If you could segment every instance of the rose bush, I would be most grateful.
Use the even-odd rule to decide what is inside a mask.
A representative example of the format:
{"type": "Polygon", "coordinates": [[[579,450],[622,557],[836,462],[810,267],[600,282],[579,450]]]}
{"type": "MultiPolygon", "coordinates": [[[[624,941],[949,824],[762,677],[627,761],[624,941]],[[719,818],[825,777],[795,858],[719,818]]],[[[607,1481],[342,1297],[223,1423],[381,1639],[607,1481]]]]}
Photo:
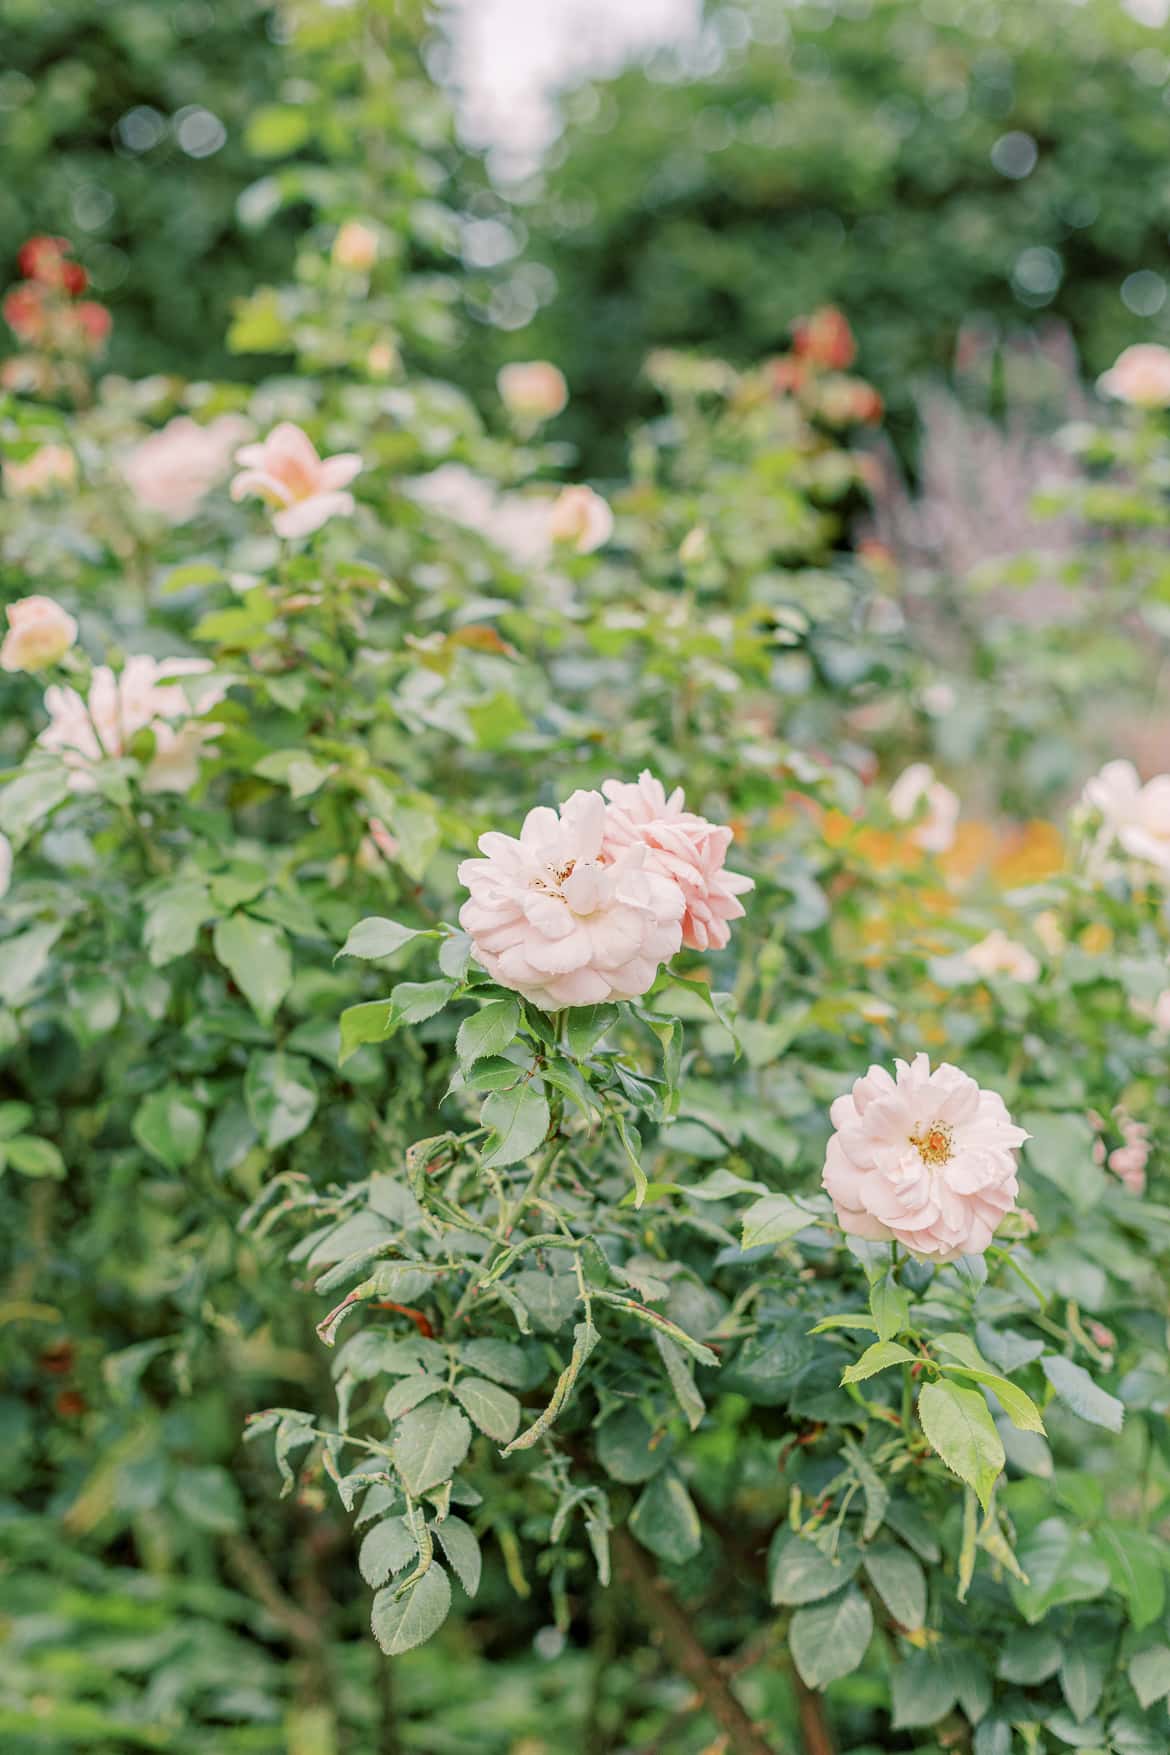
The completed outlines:
{"type": "MultiPolygon", "coordinates": [[[[1101,605],[1013,645],[1007,609],[956,643],[944,675],[922,581],[850,546],[871,471],[863,408],[842,417],[786,368],[852,365],[848,326],[822,312],[786,357],[740,373],[715,357],[659,353],[647,365],[670,416],[632,435],[628,479],[581,483],[554,425],[570,388],[551,364],[509,381],[489,421],[429,368],[452,298],[391,241],[457,230],[454,212],[417,212],[435,167],[422,148],[396,165],[290,166],[287,199],[318,203],[291,289],[257,289],[235,320],[235,346],[293,354],[298,365],[251,388],[70,378],[71,405],[11,396],[0,432],[16,464],[55,444],[77,463],[67,499],[5,498],[7,658],[0,676],[0,1146],[5,1268],[5,1478],[14,1652],[0,1723],[12,1746],[175,1746],[199,1751],[554,1748],[773,1749],[1161,1750],[1165,1742],[1167,1511],[1166,903],[1157,782],[1084,790],[1111,750],[1069,705],[1071,656],[1101,605]],[[1012,756],[1058,734],[1076,772],[1052,821],[1011,815],[1055,790],[1012,756]],[[967,710],[1006,663],[1018,667],[979,769],[967,710]]],[[[1163,417],[1141,409],[1071,439],[1094,471],[1078,488],[1127,565],[1117,639],[1137,677],[1154,661],[1163,417]]],[[[375,114],[369,44],[352,9],[307,9],[306,42],[354,104],[375,114]]]]}

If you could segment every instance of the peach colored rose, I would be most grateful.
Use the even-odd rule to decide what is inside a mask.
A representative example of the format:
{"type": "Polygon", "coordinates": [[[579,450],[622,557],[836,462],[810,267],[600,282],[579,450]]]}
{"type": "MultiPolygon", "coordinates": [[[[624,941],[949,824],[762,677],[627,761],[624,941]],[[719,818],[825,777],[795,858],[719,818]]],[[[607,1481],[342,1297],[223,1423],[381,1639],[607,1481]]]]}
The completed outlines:
{"type": "Polygon", "coordinates": [[[343,224],[336,235],[332,248],[332,259],[334,264],[348,270],[367,272],[375,265],[379,252],[379,240],[377,232],[370,226],[360,221],[350,220],[343,224]]]}
{"type": "Polygon", "coordinates": [[[754,887],[753,879],[726,869],[724,863],[734,833],[729,826],[715,824],[685,809],[684,791],[677,787],[668,797],[661,782],[644,770],[635,784],[607,779],[602,789],[608,801],[604,853],[615,860],[630,846],[643,845],[647,851],[646,868],[674,881],[681,890],[686,905],[681,927],[683,944],[700,951],[726,946],[730,935],[729,921],[742,917],[745,911],[737,897],[754,887]]]}
{"type": "Polygon", "coordinates": [[[6,894],[10,886],[13,866],[13,853],[11,843],[4,835],[0,833],[0,899],[6,894]]]}
{"type": "Polygon", "coordinates": [[[0,669],[10,672],[24,671],[35,672],[55,665],[74,644],[79,633],[76,619],[52,599],[44,596],[30,596],[9,605],[7,609],[8,631],[0,648],[0,669]]]}
{"type": "Polygon", "coordinates": [[[507,363],[498,373],[497,386],[501,397],[510,413],[524,420],[543,421],[553,417],[564,409],[568,400],[568,388],[564,377],[557,367],[545,361],[507,363]]]}
{"type": "Polygon", "coordinates": [[[464,860],[457,875],[471,893],[460,912],[460,925],[472,936],[476,958],[494,979],[546,1010],[640,997],[653,983],[659,966],[679,950],[685,901],[679,886],[652,869],[644,846],[632,844],[608,862],[602,854],[608,810],[598,792],[576,791],[557,811],[541,806],[528,813],[518,839],[499,833],[484,834],[478,843],[484,858],[464,860]]]}
{"type": "Polygon", "coordinates": [[[554,541],[572,545],[579,554],[590,553],[607,543],[614,529],[613,513],[606,500],[588,486],[577,485],[564,488],[552,506],[549,519],[549,532],[554,541]]]}
{"type": "Polygon", "coordinates": [[[829,369],[843,370],[852,364],[856,356],[856,345],[848,320],[838,308],[828,306],[817,310],[810,316],[797,319],[792,325],[794,353],[800,358],[829,369]]]}
{"type": "Polygon", "coordinates": [[[1153,343],[1141,343],[1125,348],[1112,367],[1097,379],[1097,388],[1105,395],[1143,408],[1161,408],[1170,405],[1170,349],[1153,343]]]}
{"type": "Polygon", "coordinates": [[[70,486],[76,481],[77,467],[74,452],[65,445],[49,443],[41,446],[24,461],[9,460],[3,464],[3,482],[6,492],[15,497],[30,497],[50,493],[55,489],[70,486]]]}
{"type": "Polygon", "coordinates": [[[220,728],[197,718],[223,698],[224,686],[213,678],[193,690],[193,699],[175,679],[202,676],[211,670],[210,662],[200,659],[157,660],[141,654],[127,659],[119,675],[105,665],[95,668],[87,701],[71,688],[54,686],[45,691],[45,705],[51,721],[38,739],[43,747],[59,752],[70,770],[73,791],[92,791],[96,784],[92,768],[105,757],[123,757],[137,733],[149,729],[154,737],[154,751],[141,780],[146,791],[189,791],[195,783],[204,749],[220,728]]]}
{"type": "Polygon", "coordinates": [[[1108,763],[1085,787],[1082,798],[1084,804],[1101,815],[1102,827],[1094,853],[1097,858],[1115,844],[1132,858],[1155,867],[1163,877],[1170,878],[1170,774],[1157,775],[1143,785],[1133,764],[1122,759],[1108,763]]]}
{"type": "Polygon", "coordinates": [[[976,944],[965,950],[964,960],[983,977],[1002,974],[1024,983],[1035,982],[1040,972],[1040,966],[1037,959],[1027,948],[1008,938],[1002,930],[997,928],[976,944]]]}
{"type": "Polygon", "coordinates": [[[961,1070],[945,1062],[932,1072],[925,1052],[909,1063],[898,1059],[895,1078],[876,1064],[831,1106],[834,1133],[829,1140],[823,1178],[845,1232],[873,1241],[898,1241],[915,1254],[944,1262],[965,1254],[983,1254],[1002,1218],[1014,1209],[1018,1189],[1015,1152],[1030,1136],[1012,1123],[1001,1097],[980,1087],[961,1070]]]}
{"type": "Polygon", "coordinates": [[[139,503],[177,525],[190,519],[209,490],[226,474],[238,446],[249,432],[249,424],[241,415],[223,414],[204,426],[185,416],[177,416],[134,448],[122,462],[121,471],[139,503]]]}
{"type": "Polygon", "coordinates": [[[290,422],[281,422],[261,443],[244,446],[237,452],[235,460],[246,467],[231,482],[231,496],[235,501],[254,494],[274,508],[273,526],[279,536],[289,538],[310,535],[333,516],[353,513],[354,497],[344,490],[361,469],[361,458],[353,452],[322,459],[304,431],[290,422]]]}
{"type": "Polygon", "coordinates": [[[933,769],[926,763],[915,763],[906,768],[889,791],[889,805],[895,817],[905,822],[920,818],[909,838],[926,852],[939,853],[947,851],[954,842],[960,807],[958,796],[936,778],[933,769]]]}

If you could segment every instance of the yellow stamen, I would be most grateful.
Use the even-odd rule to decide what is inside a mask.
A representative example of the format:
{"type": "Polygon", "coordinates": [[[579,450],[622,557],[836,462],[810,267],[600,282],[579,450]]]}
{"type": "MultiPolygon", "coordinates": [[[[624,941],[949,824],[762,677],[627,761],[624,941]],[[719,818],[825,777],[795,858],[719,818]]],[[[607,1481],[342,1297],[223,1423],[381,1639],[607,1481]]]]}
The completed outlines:
{"type": "Polygon", "coordinates": [[[935,1121],[921,1132],[910,1135],[910,1143],[915,1146],[925,1164],[936,1167],[947,1163],[953,1154],[952,1129],[948,1124],[935,1121]]]}

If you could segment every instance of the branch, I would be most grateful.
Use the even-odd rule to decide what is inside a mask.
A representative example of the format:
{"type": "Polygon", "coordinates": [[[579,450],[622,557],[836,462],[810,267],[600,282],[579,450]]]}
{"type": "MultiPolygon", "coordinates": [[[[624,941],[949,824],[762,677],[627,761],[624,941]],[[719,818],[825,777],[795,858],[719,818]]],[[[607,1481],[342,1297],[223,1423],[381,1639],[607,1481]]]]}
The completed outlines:
{"type": "Polygon", "coordinates": [[[245,1536],[235,1535],[227,1540],[226,1549],[229,1566],[245,1589],[262,1605],[295,1645],[315,1651],[321,1646],[323,1630],[319,1623],[285,1594],[260,1550],[245,1536]]]}
{"type": "Polygon", "coordinates": [[[687,1677],[698,1691],[705,1706],[727,1738],[730,1755],[778,1755],[751,1720],[721,1670],[696,1637],[690,1621],[665,1582],[659,1578],[640,1547],[623,1527],[613,1531],[611,1538],[619,1571],[624,1575],[648,1625],[658,1633],[673,1664],[687,1677]]]}

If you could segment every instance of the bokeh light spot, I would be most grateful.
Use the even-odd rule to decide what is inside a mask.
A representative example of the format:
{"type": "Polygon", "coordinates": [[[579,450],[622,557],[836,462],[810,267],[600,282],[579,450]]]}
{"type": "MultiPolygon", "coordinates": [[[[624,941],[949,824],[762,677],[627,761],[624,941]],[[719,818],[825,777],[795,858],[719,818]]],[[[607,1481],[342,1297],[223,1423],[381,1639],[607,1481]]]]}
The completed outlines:
{"type": "Polygon", "coordinates": [[[998,138],[992,147],[990,156],[993,167],[1004,177],[1015,180],[1021,180],[1027,177],[1035,167],[1038,157],[1037,144],[1030,134],[1019,130],[1006,133],[998,138]]]}

